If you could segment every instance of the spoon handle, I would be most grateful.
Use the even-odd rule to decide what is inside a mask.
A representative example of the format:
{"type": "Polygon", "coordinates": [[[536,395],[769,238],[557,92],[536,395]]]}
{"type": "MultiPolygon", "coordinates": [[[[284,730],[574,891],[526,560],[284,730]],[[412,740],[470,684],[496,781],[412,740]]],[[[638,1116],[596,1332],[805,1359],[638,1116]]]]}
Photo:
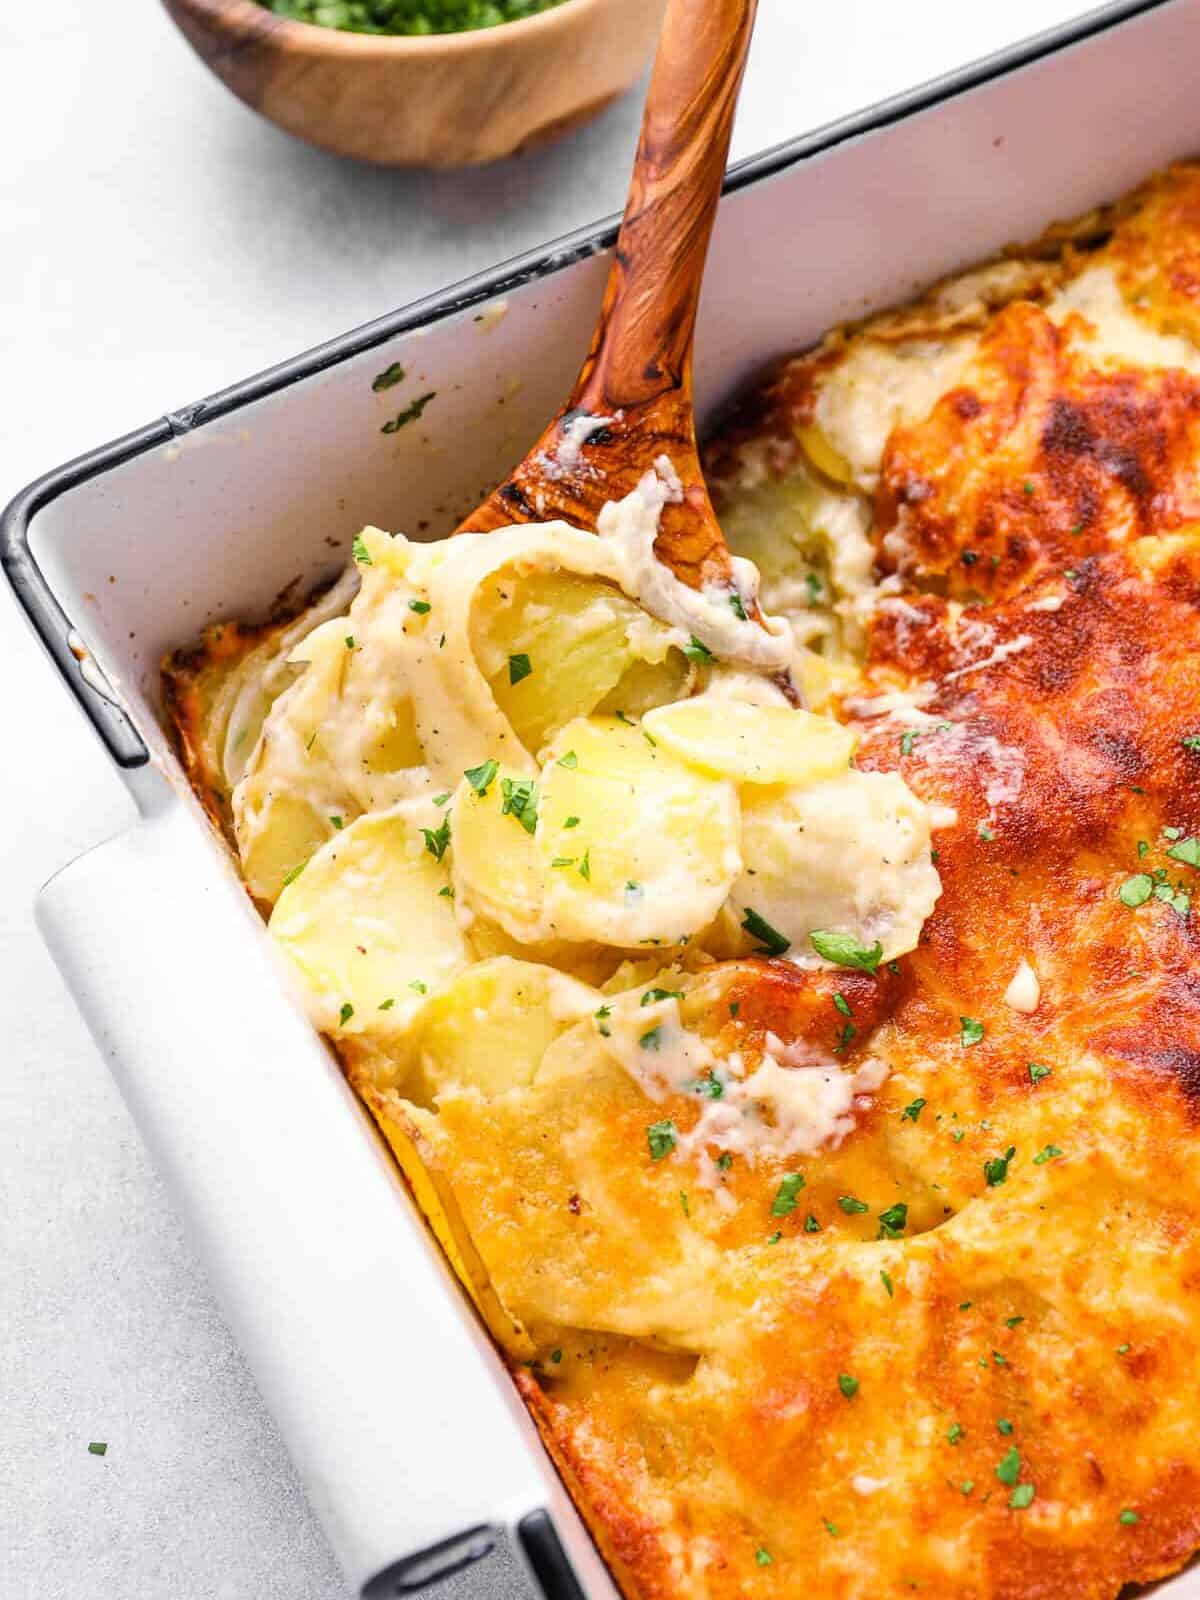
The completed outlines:
{"type": "Polygon", "coordinates": [[[672,390],[690,398],[693,336],[707,250],[722,186],[738,96],[753,28],[758,0],[672,0],[667,12],[649,90],[631,186],[595,335],[572,396],[572,406],[597,414],[650,405],[672,390]]]}

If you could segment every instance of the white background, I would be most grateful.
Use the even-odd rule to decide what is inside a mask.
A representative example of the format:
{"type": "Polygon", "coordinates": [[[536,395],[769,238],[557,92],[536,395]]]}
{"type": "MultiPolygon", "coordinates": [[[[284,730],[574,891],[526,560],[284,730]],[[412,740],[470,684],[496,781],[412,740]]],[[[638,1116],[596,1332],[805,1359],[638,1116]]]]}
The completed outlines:
{"type": "MultiPolygon", "coordinates": [[[[133,812],[101,749],[43,660],[6,591],[0,592],[0,697],[5,755],[0,795],[0,1592],[8,1600],[343,1600],[344,1590],[275,1434],[126,1113],[33,930],[30,907],[39,884],[73,856],[128,824],[133,812]],[[104,1459],[87,1454],[89,1439],[109,1442],[104,1459]]],[[[476,174],[424,176],[357,168],[292,142],[237,104],[193,58],[155,5],[136,0],[48,0],[35,6],[0,6],[0,503],[37,472],[329,336],[621,206],[640,108],[637,94],[555,149],[476,174]]],[[[840,0],[836,5],[764,0],[733,147],[736,158],[876,100],[1079,12],[1080,0],[1010,0],[1001,8],[941,0],[840,0]]]]}

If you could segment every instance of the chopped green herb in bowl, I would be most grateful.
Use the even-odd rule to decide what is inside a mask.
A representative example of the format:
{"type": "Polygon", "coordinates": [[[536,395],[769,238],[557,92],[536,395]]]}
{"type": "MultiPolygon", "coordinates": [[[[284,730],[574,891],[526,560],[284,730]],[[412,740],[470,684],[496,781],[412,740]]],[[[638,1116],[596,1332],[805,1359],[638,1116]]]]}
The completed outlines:
{"type": "Polygon", "coordinates": [[[290,20],[352,32],[380,35],[417,36],[470,31],[525,19],[561,4],[566,0],[257,0],[267,9],[290,20]]]}

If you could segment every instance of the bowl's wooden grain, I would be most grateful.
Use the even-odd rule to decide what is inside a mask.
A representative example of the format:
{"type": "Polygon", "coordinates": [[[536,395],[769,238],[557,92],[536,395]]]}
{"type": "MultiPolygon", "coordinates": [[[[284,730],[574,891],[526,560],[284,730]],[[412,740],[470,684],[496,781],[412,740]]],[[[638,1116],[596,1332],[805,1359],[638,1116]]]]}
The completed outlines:
{"type": "Polygon", "coordinates": [[[593,116],[632,83],[650,56],[666,0],[574,0],[525,20],[467,33],[396,39],[350,33],[283,20],[250,0],[163,0],[167,11],[201,59],[241,100],[291,134],[337,153],[384,165],[449,167],[489,162],[550,139],[593,116]]]}

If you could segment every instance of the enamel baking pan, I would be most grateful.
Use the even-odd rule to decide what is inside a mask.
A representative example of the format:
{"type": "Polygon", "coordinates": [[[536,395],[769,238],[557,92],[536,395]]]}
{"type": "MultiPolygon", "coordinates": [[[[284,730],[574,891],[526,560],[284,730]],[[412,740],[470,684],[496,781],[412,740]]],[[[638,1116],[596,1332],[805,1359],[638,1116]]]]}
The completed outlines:
{"type": "MultiPolygon", "coordinates": [[[[391,1162],[281,981],[260,925],[187,789],[158,721],[158,659],[212,618],[260,614],[288,584],[302,591],[348,558],[351,536],[366,521],[429,537],[448,530],[517,460],[561,401],[587,348],[614,228],[609,222],[411,306],[222,393],[176,411],[43,477],[16,497],[2,520],[3,567],[50,657],[126,778],[140,812],[137,825],[59,872],[38,901],[40,927],[186,1216],[209,1272],[356,1594],[369,1598],[415,1593],[452,1570],[478,1564],[479,1594],[512,1594],[508,1573],[546,1600],[611,1600],[615,1592],[489,1342],[425,1231],[391,1162]],[[420,417],[389,435],[380,429],[422,395],[431,395],[420,417]],[[376,393],[371,379],[399,361],[404,383],[376,393]]],[[[698,403],[708,417],[771,356],[809,344],[830,324],[904,298],[926,282],[1124,191],[1159,164],[1200,150],[1200,0],[1110,5],[979,65],[769,152],[733,170],[716,228],[698,333],[698,403]]],[[[1200,1592],[1200,1576],[1169,1584],[1172,1596],[1200,1592]]]]}

